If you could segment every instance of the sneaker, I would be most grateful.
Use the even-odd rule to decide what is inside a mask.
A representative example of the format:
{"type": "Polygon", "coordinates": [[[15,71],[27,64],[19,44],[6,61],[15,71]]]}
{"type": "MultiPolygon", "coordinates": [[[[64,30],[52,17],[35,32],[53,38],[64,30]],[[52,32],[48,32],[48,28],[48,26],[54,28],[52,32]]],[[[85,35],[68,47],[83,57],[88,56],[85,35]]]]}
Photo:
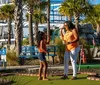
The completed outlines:
{"type": "Polygon", "coordinates": [[[72,77],[71,80],[76,80],[78,78],[76,77],[72,77]]]}
{"type": "Polygon", "coordinates": [[[65,75],[60,78],[61,79],[69,79],[68,76],[65,75]]]}

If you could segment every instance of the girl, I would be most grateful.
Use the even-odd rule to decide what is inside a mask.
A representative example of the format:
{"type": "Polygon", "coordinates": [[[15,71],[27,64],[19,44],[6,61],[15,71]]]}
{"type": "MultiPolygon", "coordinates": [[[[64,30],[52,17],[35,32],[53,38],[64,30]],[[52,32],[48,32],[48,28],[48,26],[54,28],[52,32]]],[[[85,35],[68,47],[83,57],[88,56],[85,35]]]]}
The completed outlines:
{"type": "Polygon", "coordinates": [[[39,75],[38,81],[39,80],[48,80],[47,76],[46,78],[47,70],[47,66],[48,68],[47,62],[45,56],[47,52],[46,48],[46,44],[48,44],[50,40],[47,41],[46,36],[47,35],[43,32],[40,32],[39,30],[38,37],[38,46],[39,56],[38,57],[40,61],[39,75]],[[43,72],[43,79],[42,76],[42,70],[43,72]],[[44,69],[44,70],[43,71],[43,69],[44,69]]]}

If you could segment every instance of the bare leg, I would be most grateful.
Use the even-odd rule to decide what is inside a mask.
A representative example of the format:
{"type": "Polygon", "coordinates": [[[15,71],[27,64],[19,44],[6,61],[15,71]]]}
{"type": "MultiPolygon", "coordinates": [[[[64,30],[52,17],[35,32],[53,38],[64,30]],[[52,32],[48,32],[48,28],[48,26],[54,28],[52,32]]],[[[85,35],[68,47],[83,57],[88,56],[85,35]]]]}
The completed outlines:
{"type": "Polygon", "coordinates": [[[39,74],[39,76],[38,80],[42,80],[42,76],[43,64],[44,63],[40,62],[39,74]]]}
{"type": "Polygon", "coordinates": [[[43,80],[48,80],[46,76],[47,74],[47,68],[48,66],[46,61],[43,62],[44,69],[43,80]]]}

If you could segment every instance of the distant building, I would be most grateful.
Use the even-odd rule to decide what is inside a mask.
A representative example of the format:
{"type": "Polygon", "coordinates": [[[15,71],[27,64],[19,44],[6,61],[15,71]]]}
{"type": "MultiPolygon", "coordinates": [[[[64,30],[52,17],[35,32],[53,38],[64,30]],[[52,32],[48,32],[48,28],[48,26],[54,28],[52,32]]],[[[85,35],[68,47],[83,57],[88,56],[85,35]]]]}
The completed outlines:
{"type": "Polygon", "coordinates": [[[0,0],[0,4],[4,4],[11,3],[12,0],[0,0]]]}
{"type": "MultiPolygon", "coordinates": [[[[50,22],[51,28],[53,26],[57,27],[55,26],[59,26],[59,24],[62,24],[66,19],[67,21],[67,17],[63,16],[60,14],[59,14],[58,10],[61,4],[64,0],[50,0],[50,4],[51,2],[50,7],[50,22]]],[[[0,19],[0,39],[5,39],[6,38],[7,40],[7,33],[8,29],[7,31],[8,26],[6,21],[3,21],[3,23],[0,19]]],[[[26,21],[26,17],[27,9],[25,5],[23,8],[24,9],[23,12],[23,36],[28,36],[29,32],[28,31],[28,22],[26,21]]],[[[0,0],[0,7],[4,5],[4,4],[8,4],[11,3],[12,0],[0,0]]],[[[45,25],[48,23],[44,23],[44,24],[41,25],[40,23],[39,28],[41,30],[48,25],[45,25]]],[[[13,30],[11,34],[12,34],[12,38],[14,38],[14,21],[12,24],[13,30]]],[[[34,23],[33,26],[34,28],[34,23]]]]}

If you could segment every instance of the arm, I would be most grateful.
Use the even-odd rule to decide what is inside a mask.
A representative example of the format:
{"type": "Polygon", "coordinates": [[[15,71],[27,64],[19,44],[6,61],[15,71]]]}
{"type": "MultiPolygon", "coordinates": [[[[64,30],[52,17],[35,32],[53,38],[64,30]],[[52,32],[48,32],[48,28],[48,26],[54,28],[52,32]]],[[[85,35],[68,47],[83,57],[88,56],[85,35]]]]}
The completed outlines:
{"type": "Polygon", "coordinates": [[[46,44],[49,44],[50,42],[50,35],[48,35],[47,38],[46,44]]]}
{"type": "Polygon", "coordinates": [[[74,39],[70,42],[68,42],[68,44],[73,43],[79,41],[79,37],[78,33],[76,29],[73,29],[72,31],[74,35],[74,39]]]}
{"type": "Polygon", "coordinates": [[[62,30],[63,32],[63,28],[61,28],[61,32],[59,33],[61,33],[61,37],[64,42],[64,36],[62,30]]]}

